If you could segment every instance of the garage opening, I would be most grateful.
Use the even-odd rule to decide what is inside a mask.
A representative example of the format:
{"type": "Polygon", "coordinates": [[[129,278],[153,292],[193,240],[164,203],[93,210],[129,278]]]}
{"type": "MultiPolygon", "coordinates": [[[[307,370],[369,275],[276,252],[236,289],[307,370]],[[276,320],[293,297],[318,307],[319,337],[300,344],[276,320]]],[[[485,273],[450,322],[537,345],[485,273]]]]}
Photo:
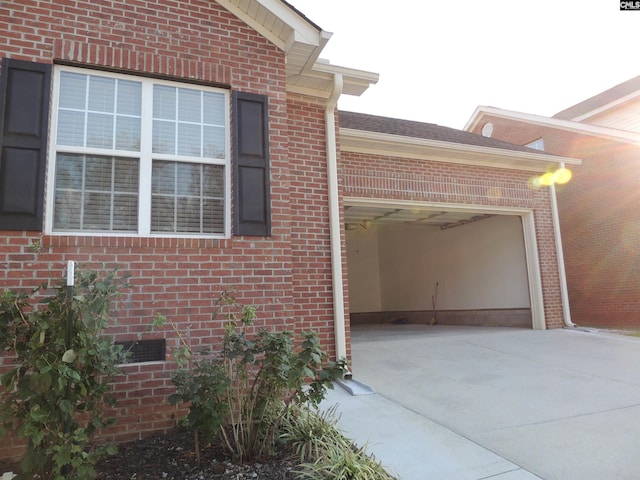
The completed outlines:
{"type": "Polygon", "coordinates": [[[541,292],[536,280],[539,276],[537,252],[530,239],[536,236],[526,230],[533,227],[533,215],[504,211],[468,210],[443,206],[370,205],[345,204],[345,219],[350,315],[350,325],[396,323],[544,328],[544,319],[540,317],[541,292]]]}

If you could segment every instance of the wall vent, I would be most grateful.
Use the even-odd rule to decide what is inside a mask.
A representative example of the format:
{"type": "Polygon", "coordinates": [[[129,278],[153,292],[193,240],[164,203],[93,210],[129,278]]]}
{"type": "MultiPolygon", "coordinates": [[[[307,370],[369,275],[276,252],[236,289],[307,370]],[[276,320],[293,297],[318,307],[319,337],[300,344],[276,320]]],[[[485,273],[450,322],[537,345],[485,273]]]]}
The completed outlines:
{"type": "Polygon", "coordinates": [[[129,356],[127,359],[126,363],[139,363],[157,361],[165,361],[166,355],[166,343],[165,339],[155,339],[151,340],[125,341],[119,341],[115,343],[123,346],[124,351],[129,351],[129,356]]]}

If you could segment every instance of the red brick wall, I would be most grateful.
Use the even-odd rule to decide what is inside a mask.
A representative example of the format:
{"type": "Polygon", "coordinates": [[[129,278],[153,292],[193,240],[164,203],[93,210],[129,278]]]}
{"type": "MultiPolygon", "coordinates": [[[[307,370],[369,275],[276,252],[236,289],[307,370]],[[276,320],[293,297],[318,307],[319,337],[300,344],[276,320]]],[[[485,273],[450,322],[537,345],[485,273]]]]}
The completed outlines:
{"type": "MultiPolygon", "coordinates": [[[[327,162],[325,140],[325,104],[322,100],[291,96],[288,113],[290,122],[289,149],[291,165],[291,201],[292,239],[294,310],[297,320],[305,323],[309,321],[318,326],[318,331],[331,352],[335,356],[333,293],[329,217],[329,202],[327,162]]],[[[348,301],[346,279],[346,251],[343,247],[342,256],[342,265],[344,282],[343,293],[345,300],[345,315],[348,319],[348,301]]],[[[341,213],[340,226],[343,246],[345,239],[341,213]]],[[[349,325],[346,321],[347,346],[349,355],[349,325]]]]}
{"type": "Polygon", "coordinates": [[[546,324],[548,328],[556,328],[564,326],[559,284],[549,193],[547,188],[530,188],[529,183],[536,173],[469,166],[445,163],[347,152],[341,154],[341,175],[345,196],[356,197],[460,204],[526,208],[533,209],[541,274],[546,324]]]}
{"type": "MultiPolygon", "coordinates": [[[[140,72],[226,85],[233,89],[269,95],[272,237],[236,237],[226,240],[212,240],[50,236],[34,232],[0,232],[0,288],[28,290],[43,282],[61,279],[68,259],[95,269],[103,263],[130,275],[132,287],[113,309],[119,325],[111,330],[119,340],[133,339],[146,328],[155,313],[163,313],[191,335],[195,344],[219,340],[223,325],[210,323],[213,303],[223,289],[236,285],[238,302],[257,306],[258,326],[299,331],[317,329],[327,350],[334,352],[330,255],[328,245],[323,105],[299,100],[287,105],[284,53],[214,2],[207,0],[102,0],[73,0],[50,2],[23,0],[0,2],[0,56],[47,63],[63,61],[133,73],[140,72]],[[304,181],[293,180],[297,174],[306,177],[304,181]],[[290,143],[291,134],[300,138],[290,143]]],[[[175,412],[165,398],[171,390],[170,376],[175,364],[169,362],[128,366],[115,387],[121,400],[120,422],[111,432],[119,441],[173,426],[175,412]]],[[[142,338],[166,336],[169,348],[178,344],[176,336],[168,327],[142,338]]],[[[0,366],[5,365],[11,360],[0,357],[0,366]]],[[[7,447],[0,456],[12,453],[7,447]]]]}
{"type": "Polygon", "coordinates": [[[640,166],[638,162],[640,147],[593,136],[584,135],[492,117],[485,120],[494,123],[493,137],[522,145],[538,138],[544,138],[546,152],[582,160],[582,165],[570,167],[574,175],[569,183],[557,188],[558,202],[569,297],[572,319],[578,325],[605,327],[640,328],[640,256],[637,251],[640,240],[640,222],[638,215],[640,204],[640,166]]]}

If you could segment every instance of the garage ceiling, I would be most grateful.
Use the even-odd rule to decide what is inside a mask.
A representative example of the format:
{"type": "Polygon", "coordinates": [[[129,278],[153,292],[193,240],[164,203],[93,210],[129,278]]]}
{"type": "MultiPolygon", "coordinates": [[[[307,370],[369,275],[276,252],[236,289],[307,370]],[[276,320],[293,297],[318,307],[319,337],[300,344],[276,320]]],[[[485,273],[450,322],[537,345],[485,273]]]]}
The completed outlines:
{"type": "Polygon", "coordinates": [[[472,212],[451,211],[428,208],[399,208],[372,206],[345,206],[345,224],[348,231],[359,228],[368,228],[373,225],[386,225],[397,224],[434,226],[443,229],[451,228],[475,222],[489,218],[494,215],[472,212]]]}

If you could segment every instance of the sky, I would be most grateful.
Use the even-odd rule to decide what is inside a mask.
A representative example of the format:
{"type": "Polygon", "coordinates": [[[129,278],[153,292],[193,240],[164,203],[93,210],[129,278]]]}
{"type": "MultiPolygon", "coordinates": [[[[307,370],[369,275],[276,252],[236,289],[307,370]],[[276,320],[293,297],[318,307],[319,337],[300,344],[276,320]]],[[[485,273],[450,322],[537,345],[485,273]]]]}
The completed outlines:
{"type": "Polygon", "coordinates": [[[543,0],[287,0],[323,30],[334,33],[320,56],[336,65],[378,73],[381,79],[360,97],[342,95],[338,103],[339,109],[431,123],[462,129],[478,106],[488,106],[538,115],[549,116],[640,74],[640,11],[620,11],[620,0],[585,0],[579,1],[543,0]]]}

